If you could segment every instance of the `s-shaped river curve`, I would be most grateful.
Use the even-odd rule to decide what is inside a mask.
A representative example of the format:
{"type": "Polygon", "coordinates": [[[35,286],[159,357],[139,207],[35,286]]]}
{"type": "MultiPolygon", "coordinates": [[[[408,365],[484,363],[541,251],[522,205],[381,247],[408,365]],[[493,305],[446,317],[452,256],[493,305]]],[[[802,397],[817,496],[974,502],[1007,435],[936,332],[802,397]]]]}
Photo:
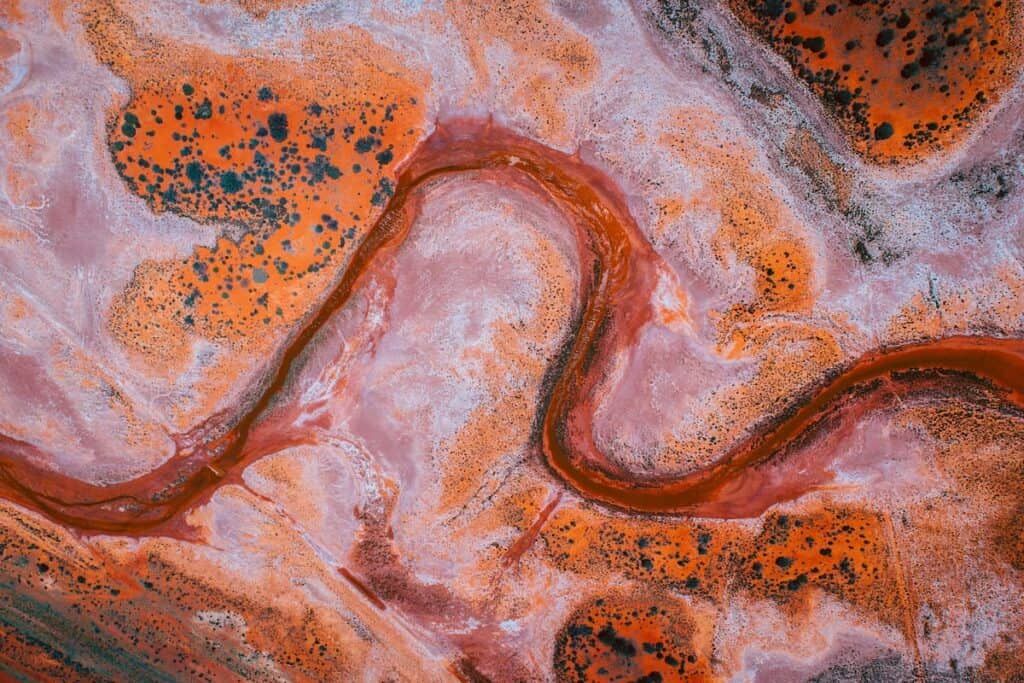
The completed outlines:
{"type": "Polygon", "coordinates": [[[870,352],[808,391],[712,465],[676,478],[639,480],[607,460],[595,445],[592,424],[598,391],[614,356],[630,347],[650,316],[650,298],[657,280],[658,256],[636,226],[614,181],[577,159],[491,125],[462,122],[438,128],[405,163],[398,177],[394,196],[317,312],[300,329],[281,354],[259,397],[229,426],[215,419],[178,439],[177,453],[147,475],[112,485],[96,485],[53,472],[32,462],[46,459],[36,446],[0,434],[0,495],[84,532],[143,534],[157,532],[226,482],[234,480],[242,467],[264,453],[248,447],[254,426],[283,388],[319,329],[349,300],[377,255],[398,248],[415,220],[419,201],[415,191],[430,181],[455,174],[481,172],[510,174],[513,181],[541,192],[559,208],[572,232],[579,257],[579,308],[558,359],[550,369],[538,410],[539,448],[548,467],[580,495],[616,507],[643,513],[727,517],[757,514],[773,503],[798,496],[809,487],[801,481],[789,486],[770,482],[764,468],[777,456],[795,448],[830,415],[857,403],[863,410],[877,404],[870,397],[890,391],[893,384],[955,385],[968,379],[995,389],[1010,408],[1024,411],[1024,340],[982,337],[953,337],[870,352]]]}

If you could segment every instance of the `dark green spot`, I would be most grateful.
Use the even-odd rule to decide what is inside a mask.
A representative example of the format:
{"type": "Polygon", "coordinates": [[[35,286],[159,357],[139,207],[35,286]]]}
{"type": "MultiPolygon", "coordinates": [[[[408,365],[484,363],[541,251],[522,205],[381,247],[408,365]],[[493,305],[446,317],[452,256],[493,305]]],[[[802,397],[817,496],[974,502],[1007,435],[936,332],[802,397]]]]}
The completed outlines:
{"type": "Polygon", "coordinates": [[[186,176],[197,187],[202,183],[205,176],[205,172],[202,166],[199,162],[194,161],[186,164],[186,176]]]}
{"type": "Polygon", "coordinates": [[[288,125],[287,116],[283,113],[272,113],[268,118],[268,125],[271,137],[278,142],[282,142],[288,138],[288,125]]]}
{"type": "Polygon", "coordinates": [[[225,171],[220,178],[220,187],[227,193],[235,193],[242,189],[243,185],[242,179],[233,171],[225,171]]]}

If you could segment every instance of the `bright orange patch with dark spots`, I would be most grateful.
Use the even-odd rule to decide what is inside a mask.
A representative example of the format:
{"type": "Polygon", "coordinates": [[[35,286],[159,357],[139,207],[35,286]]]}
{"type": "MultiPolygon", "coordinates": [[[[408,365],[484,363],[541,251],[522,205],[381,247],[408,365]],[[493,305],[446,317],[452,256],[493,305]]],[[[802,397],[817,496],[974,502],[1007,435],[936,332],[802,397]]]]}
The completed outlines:
{"type": "Polygon", "coordinates": [[[1018,13],[1007,0],[955,0],[951,2],[858,0],[830,2],[826,0],[730,0],[735,13],[789,62],[793,69],[836,118],[857,151],[872,160],[885,163],[911,161],[945,148],[960,139],[975,119],[997,99],[1018,68],[1021,53],[1015,37],[1020,25],[1018,13]]]}
{"type": "Polygon", "coordinates": [[[83,12],[88,33],[98,57],[132,86],[132,99],[109,120],[108,143],[117,169],[130,189],[158,212],[171,211],[205,223],[224,224],[223,234],[212,248],[201,247],[184,260],[141,263],[128,287],[112,303],[108,320],[114,336],[153,365],[179,362],[189,355],[193,339],[209,339],[254,353],[268,353],[318,303],[393,193],[395,168],[418,142],[422,131],[422,81],[359,28],[341,33],[309,34],[303,48],[317,58],[309,62],[290,62],[255,53],[230,58],[185,45],[168,45],[135,24],[116,2],[96,0],[83,12]]]}
{"type": "MultiPolygon", "coordinates": [[[[280,82],[258,85],[236,73],[234,79],[182,78],[176,85],[140,92],[113,123],[110,139],[116,166],[130,188],[158,211],[173,211],[204,221],[223,221],[240,226],[236,239],[222,237],[213,249],[201,248],[183,264],[175,264],[165,279],[144,284],[131,293],[136,304],[161,289],[175,321],[204,335],[235,342],[265,328],[289,325],[308,310],[307,282],[326,279],[317,273],[326,268],[330,276],[365,228],[365,221],[394,192],[393,167],[397,139],[406,137],[415,100],[382,95],[372,101],[322,103],[282,88],[280,82]]],[[[144,338],[147,321],[135,319],[141,329],[133,330],[136,339],[144,338]]]]}
{"type": "Polygon", "coordinates": [[[577,610],[564,625],[556,640],[555,673],[562,681],[640,681],[647,683],[678,681],[693,682],[711,680],[709,654],[695,636],[694,622],[681,604],[664,597],[646,599],[611,596],[597,599],[577,610]]]}
{"type": "Polygon", "coordinates": [[[797,516],[774,515],[767,520],[761,534],[753,540],[737,576],[743,585],[757,595],[787,602],[806,587],[817,587],[851,604],[876,614],[884,621],[899,625],[902,612],[901,594],[882,520],[874,513],[848,509],[824,509],[814,514],[797,516]]]}
{"type": "Polygon", "coordinates": [[[878,514],[844,508],[820,508],[801,515],[773,515],[766,520],[763,530],[757,536],[733,522],[675,523],[602,517],[595,519],[592,513],[566,508],[553,517],[542,536],[548,553],[557,567],[582,574],[615,574],[644,585],[655,585],[716,601],[737,592],[799,608],[800,600],[821,590],[890,624],[901,625],[905,608],[901,586],[882,518],[878,514]]]}
{"type": "Polygon", "coordinates": [[[800,243],[779,240],[766,246],[764,250],[755,256],[754,261],[757,267],[757,290],[767,308],[771,310],[790,310],[800,307],[807,298],[807,284],[813,277],[812,266],[805,246],[800,243]]]}
{"type": "Polygon", "coordinates": [[[721,597],[730,572],[722,565],[736,535],[727,524],[662,523],[650,521],[638,522],[607,518],[596,521],[583,511],[567,508],[556,514],[547,525],[542,535],[549,554],[555,564],[563,569],[580,573],[609,572],[619,573],[629,580],[666,586],[682,592],[710,597],[721,597]]]}

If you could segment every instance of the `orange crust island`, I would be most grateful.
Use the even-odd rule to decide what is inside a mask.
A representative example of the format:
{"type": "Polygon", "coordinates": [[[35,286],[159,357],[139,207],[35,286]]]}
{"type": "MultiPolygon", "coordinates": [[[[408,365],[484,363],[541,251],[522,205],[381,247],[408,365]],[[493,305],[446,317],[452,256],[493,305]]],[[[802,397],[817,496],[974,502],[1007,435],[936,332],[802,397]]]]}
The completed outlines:
{"type": "Polygon", "coordinates": [[[876,0],[857,0],[850,2],[785,2],[781,0],[729,0],[737,17],[787,61],[795,74],[817,96],[847,136],[852,147],[870,161],[886,164],[914,162],[950,148],[965,138],[974,123],[999,100],[1014,78],[1020,64],[1020,10],[1012,3],[1001,0],[956,0],[952,2],[880,2],[876,0]]]}

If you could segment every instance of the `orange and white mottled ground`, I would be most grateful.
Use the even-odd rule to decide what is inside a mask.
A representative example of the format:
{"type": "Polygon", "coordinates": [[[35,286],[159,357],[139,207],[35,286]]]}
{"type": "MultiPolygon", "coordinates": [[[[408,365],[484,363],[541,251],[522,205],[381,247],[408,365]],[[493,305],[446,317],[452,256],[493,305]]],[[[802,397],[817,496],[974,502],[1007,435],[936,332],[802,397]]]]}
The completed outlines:
{"type": "MultiPolygon", "coordinates": [[[[0,0],[0,680],[723,681],[1024,681],[1024,396],[962,371],[875,380],[862,410],[835,410],[795,442],[763,478],[766,491],[801,482],[801,493],[715,517],[633,512],[593,500],[544,461],[540,424],[587,304],[589,263],[574,237],[572,198],[522,164],[438,174],[403,194],[403,168],[468,124],[477,136],[518,135],[604,180],[635,222],[653,278],[643,317],[586,398],[603,470],[648,487],[704,471],[798,407],[809,392],[871,351],[960,335],[1010,340],[1024,338],[1024,4],[1019,0],[471,0],[334,3],[328,0],[0,0]],[[63,500],[59,482],[121,488],[199,456],[201,441],[230,437],[253,410],[248,450],[231,473],[208,465],[209,488],[153,528],[89,528],[90,499],[63,500]],[[409,234],[365,263],[360,256],[400,195],[409,234]],[[349,299],[329,307],[345,272],[366,266],[349,299]]],[[[162,502],[120,499],[117,514],[162,502]]]]}

